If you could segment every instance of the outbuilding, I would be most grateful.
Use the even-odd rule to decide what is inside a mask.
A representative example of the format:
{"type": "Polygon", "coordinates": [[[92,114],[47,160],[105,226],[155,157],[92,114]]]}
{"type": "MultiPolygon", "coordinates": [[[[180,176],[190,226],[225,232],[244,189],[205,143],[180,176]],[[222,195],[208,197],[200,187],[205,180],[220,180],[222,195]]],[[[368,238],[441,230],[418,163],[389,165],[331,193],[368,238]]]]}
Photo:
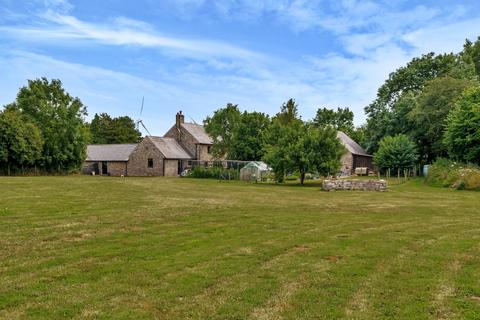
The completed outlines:
{"type": "Polygon", "coordinates": [[[82,173],[86,174],[107,175],[119,176],[128,174],[128,162],[131,154],[137,146],[139,144],[101,144],[97,145],[87,145],[87,157],[82,168],[82,173]]]}
{"type": "Polygon", "coordinates": [[[372,172],[374,169],[372,158],[372,155],[369,155],[361,146],[342,131],[337,131],[337,137],[344,146],[347,151],[341,158],[341,175],[346,175],[348,176],[354,174],[357,168],[367,168],[367,173],[372,172]]]}
{"type": "Polygon", "coordinates": [[[268,174],[271,172],[271,168],[265,163],[260,161],[252,161],[248,163],[241,169],[240,170],[240,180],[249,181],[255,180],[256,181],[261,181],[267,178],[268,174]]]}

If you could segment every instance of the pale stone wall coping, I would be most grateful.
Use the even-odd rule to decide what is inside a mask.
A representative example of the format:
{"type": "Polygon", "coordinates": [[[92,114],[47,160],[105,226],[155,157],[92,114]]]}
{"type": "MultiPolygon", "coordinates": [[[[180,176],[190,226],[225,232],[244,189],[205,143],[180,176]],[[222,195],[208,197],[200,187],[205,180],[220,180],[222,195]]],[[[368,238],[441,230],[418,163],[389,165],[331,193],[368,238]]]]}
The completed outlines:
{"type": "Polygon", "coordinates": [[[336,180],[324,180],[322,185],[322,189],[326,191],[345,190],[376,191],[383,192],[387,190],[387,181],[382,179],[383,180],[361,179],[338,179],[336,180]]]}

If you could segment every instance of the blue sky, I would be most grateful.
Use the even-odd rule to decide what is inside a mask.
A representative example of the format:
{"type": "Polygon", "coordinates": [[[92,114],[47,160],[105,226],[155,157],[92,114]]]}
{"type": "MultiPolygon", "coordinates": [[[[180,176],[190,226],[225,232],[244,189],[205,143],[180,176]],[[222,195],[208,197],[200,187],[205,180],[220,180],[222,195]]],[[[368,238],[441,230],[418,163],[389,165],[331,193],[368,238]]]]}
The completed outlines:
{"type": "Polygon", "coordinates": [[[354,111],[356,125],[365,121],[363,107],[373,100],[377,89],[390,73],[416,56],[429,52],[456,52],[461,50],[465,38],[476,39],[480,34],[480,1],[399,1],[234,0],[211,1],[207,0],[144,0],[130,1],[108,0],[97,1],[37,0],[32,1],[0,0],[0,105],[12,102],[18,90],[29,79],[45,76],[62,80],[66,89],[88,106],[89,117],[101,112],[138,118],[142,95],[146,98],[143,119],[152,134],[161,135],[171,126],[176,111],[183,110],[188,117],[200,122],[215,110],[230,102],[238,104],[242,110],[253,110],[274,114],[283,102],[292,97],[297,100],[303,119],[311,119],[319,107],[349,107],[354,111]]]}

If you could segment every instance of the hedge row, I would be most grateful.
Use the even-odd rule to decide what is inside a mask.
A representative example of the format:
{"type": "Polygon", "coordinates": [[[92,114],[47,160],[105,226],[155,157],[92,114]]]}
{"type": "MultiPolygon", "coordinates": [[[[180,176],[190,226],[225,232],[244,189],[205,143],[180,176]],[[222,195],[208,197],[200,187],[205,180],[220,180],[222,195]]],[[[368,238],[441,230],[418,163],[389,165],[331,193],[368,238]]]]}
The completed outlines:
{"type": "Polygon", "coordinates": [[[458,163],[445,159],[439,159],[429,167],[428,175],[426,179],[427,183],[436,186],[455,188],[461,190],[480,190],[480,168],[475,165],[458,163]]]}

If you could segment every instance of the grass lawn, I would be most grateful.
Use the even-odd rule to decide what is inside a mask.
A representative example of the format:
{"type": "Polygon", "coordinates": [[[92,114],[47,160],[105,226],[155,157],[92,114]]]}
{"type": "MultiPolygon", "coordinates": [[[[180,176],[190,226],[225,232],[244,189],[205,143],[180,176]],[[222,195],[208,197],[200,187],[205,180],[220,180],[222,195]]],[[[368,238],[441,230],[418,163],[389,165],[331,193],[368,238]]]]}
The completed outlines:
{"type": "Polygon", "coordinates": [[[367,319],[480,319],[480,193],[428,187],[420,179],[392,186],[387,193],[363,192],[323,192],[316,186],[273,185],[172,178],[113,178],[73,176],[69,177],[30,177],[0,178],[0,318],[87,319],[125,318],[138,319],[323,319],[344,318],[367,319]]]}

